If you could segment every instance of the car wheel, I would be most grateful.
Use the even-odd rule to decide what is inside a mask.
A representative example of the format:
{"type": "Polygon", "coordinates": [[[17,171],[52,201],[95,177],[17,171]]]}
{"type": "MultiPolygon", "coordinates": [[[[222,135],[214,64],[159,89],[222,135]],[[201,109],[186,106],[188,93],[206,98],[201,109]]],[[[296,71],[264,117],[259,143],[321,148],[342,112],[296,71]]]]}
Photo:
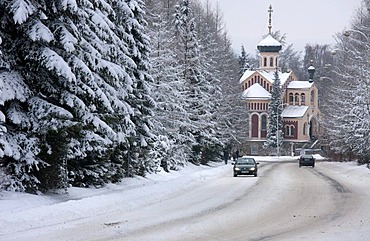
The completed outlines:
{"type": "Polygon", "coordinates": [[[235,173],[232,175],[235,177],[237,177],[237,174],[235,173]]]}
{"type": "Polygon", "coordinates": [[[257,173],[258,172],[254,173],[254,177],[257,177],[257,173]]]}

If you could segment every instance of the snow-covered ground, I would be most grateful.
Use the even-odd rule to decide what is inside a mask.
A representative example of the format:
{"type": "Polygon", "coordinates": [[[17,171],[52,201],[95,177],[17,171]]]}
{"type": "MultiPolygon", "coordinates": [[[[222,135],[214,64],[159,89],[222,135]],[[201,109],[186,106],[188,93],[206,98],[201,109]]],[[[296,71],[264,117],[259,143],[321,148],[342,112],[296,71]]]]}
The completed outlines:
{"type": "MultiPolygon", "coordinates": [[[[22,193],[17,193],[0,191],[0,240],[20,240],[27,240],[34,229],[35,231],[36,238],[40,227],[54,227],[59,225],[68,231],[68,223],[73,221],[87,219],[93,217],[97,219],[103,214],[133,210],[138,207],[142,207],[149,203],[157,202],[170,196],[176,195],[183,190],[189,190],[193,187],[212,182],[226,173],[229,173],[231,178],[231,165],[225,165],[222,163],[212,163],[208,166],[197,166],[190,164],[180,170],[169,173],[162,171],[155,174],[150,174],[145,177],[137,177],[125,179],[120,184],[111,184],[101,189],[71,188],[68,189],[68,194],[55,194],[33,195],[22,193]],[[124,203],[125,209],[121,209],[124,203]],[[25,233],[24,235],[18,233],[25,233]]],[[[354,163],[342,163],[320,162],[320,166],[330,169],[334,173],[342,174],[352,178],[347,178],[348,185],[351,185],[351,181],[356,182],[370,180],[370,170],[364,166],[359,166],[354,163]]],[[[257,161],[266,162],[270,162],[292,160],[296,160],[298,157],[255,157],[257,161]]],[[[218,197],[217,202],[229,202],[228,195],[218,197]]],[[[248,186],[252,186],[257,182],[258,178],[250,179],[248,186]]],[[[370,214],[370,205],[368,205],[368,210],[362,210],[370,214]]],[[[273,193],[270,195],[279,195],[279,193],[273,193]]],[[[115,223],[105,223],[108,226],[115,223]]],[[[205,202],[204,205],[213,205],[205,202]]],[[[277,196],[270,199],[278,199],[277,196]]],[[[194,210],[195,213],[202,210],[194,210]]],[[[61,236],[59,240],[64,240],[61,236]]]]}

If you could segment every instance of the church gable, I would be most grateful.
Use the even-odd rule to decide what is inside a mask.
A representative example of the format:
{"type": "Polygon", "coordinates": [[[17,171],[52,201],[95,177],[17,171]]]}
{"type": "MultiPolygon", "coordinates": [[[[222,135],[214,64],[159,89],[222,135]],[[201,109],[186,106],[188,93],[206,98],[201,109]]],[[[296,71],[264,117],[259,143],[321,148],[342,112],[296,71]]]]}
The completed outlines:
{"type": "Polygon", "coordinates": [[[243,91],[242,97],[245,99],[265,99],[269,100],[271,96],[270,92],[269,92],[263,87],[258,83],[254,83],[252,86],[247,89],[243,91]]]}

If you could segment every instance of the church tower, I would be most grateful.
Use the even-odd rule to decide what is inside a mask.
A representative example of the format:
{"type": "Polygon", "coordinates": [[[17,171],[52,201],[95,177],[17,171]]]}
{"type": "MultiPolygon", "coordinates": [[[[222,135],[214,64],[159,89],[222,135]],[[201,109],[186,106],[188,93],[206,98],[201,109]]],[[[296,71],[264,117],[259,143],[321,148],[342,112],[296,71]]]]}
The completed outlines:
{"type": "Polygon", "coordinates": [[[271,35],[272,31],[272,17],[271,15],[273,11],[271,4],[268,11],[269,13],[269,34],[263,39],[258,43],[257,48],[259,51],[260,60],[259,61],[259,70],[274,71],[278,68],[278,62],[279,52],[282,48],[282,44],[278,41],[271,35]]]}

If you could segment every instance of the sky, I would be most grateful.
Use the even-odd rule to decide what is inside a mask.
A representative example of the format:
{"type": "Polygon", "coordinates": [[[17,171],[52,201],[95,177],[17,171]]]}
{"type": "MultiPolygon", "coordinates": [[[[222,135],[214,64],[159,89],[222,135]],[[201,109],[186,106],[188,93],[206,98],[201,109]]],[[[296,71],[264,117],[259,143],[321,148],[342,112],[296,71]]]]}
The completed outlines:
{"type": "Polygon", "coordinates": [[[218,1],[229,36],[232,41],[233,47],[237,53],[240,53],[241,46],[244,45],[247,53],[254,53],[257,45],[264,35],[268,33],[268,9],[271,4],[273,8],[272,19],[273,31],[280,30],[281,33],[287,35],[287,41],[289,44],[293,43],[294,49],[303,52],[305,44],[330,44],[335,43],[333,36],[337,33],[342,32],[349,24],[356,10],[360,7],[362,0],[312,0],[308,1],[286,0],[208,0],[215,6],[218,1]]]}

